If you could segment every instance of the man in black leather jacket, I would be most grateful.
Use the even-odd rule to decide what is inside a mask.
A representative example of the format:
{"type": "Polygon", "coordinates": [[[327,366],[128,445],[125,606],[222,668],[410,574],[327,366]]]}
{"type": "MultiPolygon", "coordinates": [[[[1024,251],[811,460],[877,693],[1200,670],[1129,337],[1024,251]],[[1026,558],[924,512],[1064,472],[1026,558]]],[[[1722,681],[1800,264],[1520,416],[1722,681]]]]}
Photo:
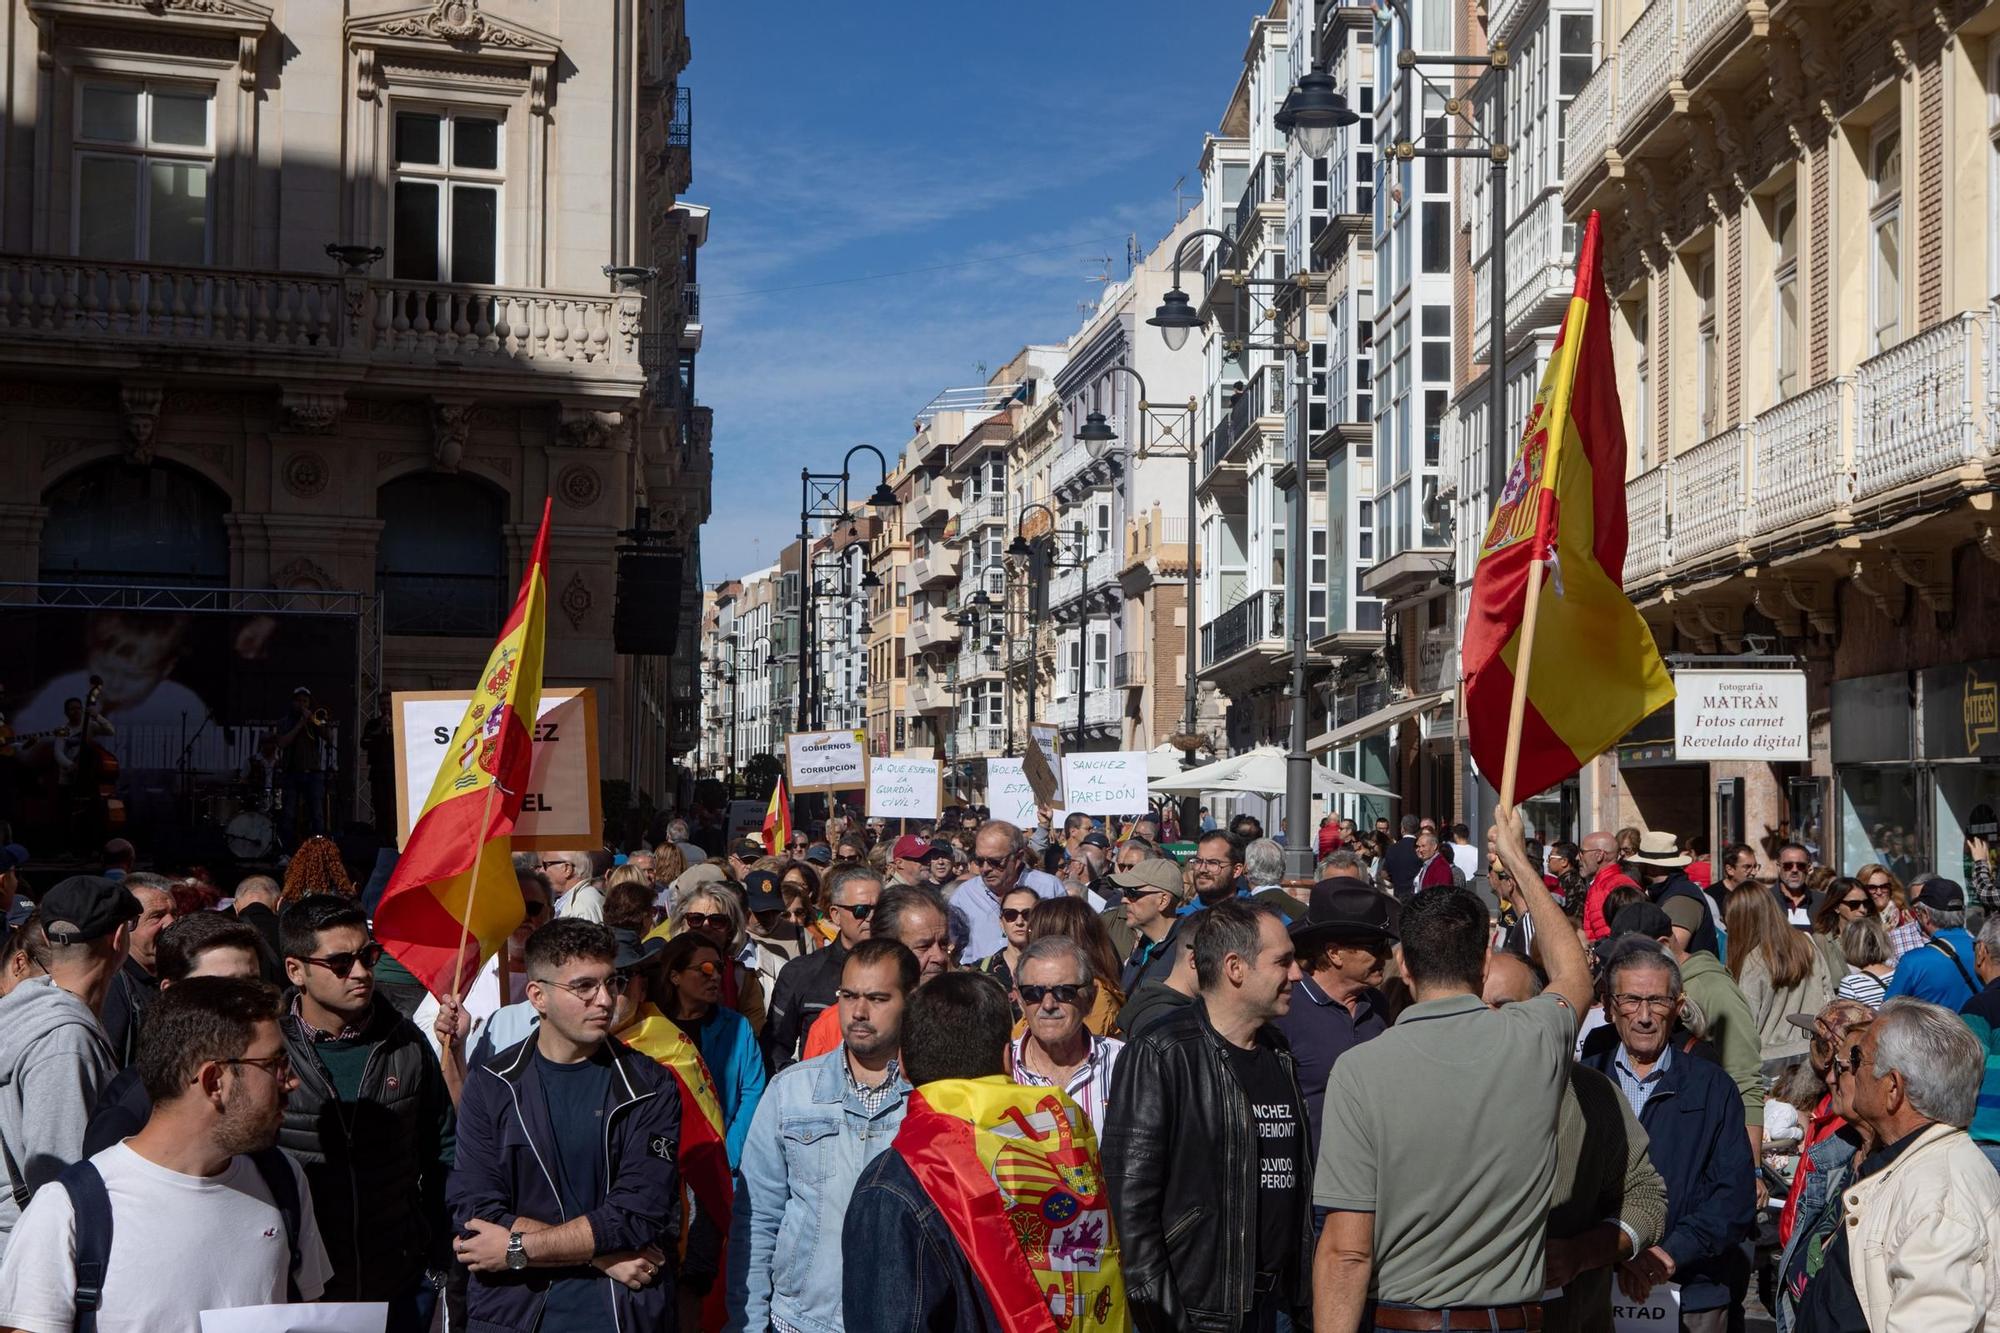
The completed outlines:
{"type": "Polygon", "coordinates": [[[821,1013],[835,1003],[835,995],[849,950],[871,935],[869,918],[884,886],[878,872],[859,862],[837,865],[828,872],[826,889],[831,921],[839,936],[826,947],[792,958],[780,971],[767,1008],[762,1041],[767,1066],[776,1071],[795,1062],[801,1040],[821,1013]]]}
{"type": "Polygon", "coordinates": [[[1193,918],[1192,949],[1199,990],[1196,1001],[1148,1025],[1121,1053],[1101,1149],[1120,1242],[1129,1309],[1140,1333],[1193,1329],[1229,1333],[1268,1327],[1272,1314],[1302,1317],[1310,1303],[1311,1190],[1304,1103],[1292,1054],[1270,1020],[1286,1012],[1299,973],[1283,919],[1268,907],[1229,898],[1193,918]]]}

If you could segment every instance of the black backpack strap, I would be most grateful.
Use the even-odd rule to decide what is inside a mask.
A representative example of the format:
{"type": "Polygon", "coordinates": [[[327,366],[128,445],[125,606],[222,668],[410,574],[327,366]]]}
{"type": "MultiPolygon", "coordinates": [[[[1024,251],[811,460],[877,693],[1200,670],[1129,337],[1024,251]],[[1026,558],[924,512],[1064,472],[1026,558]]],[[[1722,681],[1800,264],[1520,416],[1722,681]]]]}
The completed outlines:
{"type": "Polygon", "coordinates": [[[75,1333],[96,1333],[96,1312],[101,1304],[113,1236],[113,1218],[110,1200],[100,1171],[87,1159],[69,1165],[56,1180],[68,1193],[74,1214],[75,1333]]]}
{"type": "Polygon", "coordinates": [[[1981,987],[1970,973],[1948,942],[1938,937],[1932,937],[1927,943],[1942,953],[1951,961],[1972,994],[1976,996],[1980,993],[1981,987]]]}
{"type": "MultiPolygon", "coordinates": [[[[272,1146],[249,1155],[284,1220],[290,1254],[287,1281],[289,1303],[298,1303],[301,1299],[297,1281],[302,1262],[302,1255],[299,1239],[302,1225],[301,1200],[297,1181],[289,1161],[282,1150],[272,1146]]],[[[76,1333],[91,1333],[79,1327],[76,1333]]]]}

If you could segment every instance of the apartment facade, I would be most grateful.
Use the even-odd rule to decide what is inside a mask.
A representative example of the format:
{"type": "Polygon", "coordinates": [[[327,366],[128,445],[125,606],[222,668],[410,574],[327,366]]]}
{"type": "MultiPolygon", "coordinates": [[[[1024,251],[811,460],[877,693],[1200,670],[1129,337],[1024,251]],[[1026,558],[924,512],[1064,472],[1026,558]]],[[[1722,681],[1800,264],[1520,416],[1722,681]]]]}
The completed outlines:
{"type": "Polygon", "coordinates": [[[901,756],[910,753],[907,708],[910,544],[905,530],[915,494],[915,476],[907,464],[899,458],[885,481],[899,504],[877,514],[876,525],[868,544],[868,566],[878,583],[869,593],[867,641],[868,667],[866,707],[871,753],[880,756],[901,756]]]}
{"type": "Polygon", "coordinates": [[[1666,651],[1739,662],[1745,653],[1802,665],[1808,679],[1812,756],[1800,762],[1680,765],[1654,722],[1593,766],[1583,794],[1598,827],[1625,821],[1765,844],[1765,829],[1798,834],[1847,873],[1867,861],[1964,877],[1966,834],[1986,830],[2000,796],[2000,743],[1992,718],[2000,643],[1991,610],[2000,594],[1990,494],[2000,470],[2000,376],[1994,298],[2000,271],[2000,6],[1964,2],[1922,11],[1858,4],[1760,7],[1661,0],[1611,7],[1601,16],[1607,55],[1570,106],[1564,206],[1572,223],[1601,210],[1628,448],[1626,585],[1666,651]]]}
{"type": "MultiPolygon", "coordinates": [[[[362,778],[357,736],[387,690],[463,688],[481,666],[518,582],[546,497],[553,497],[547,681],[598,691],[603,770],[660,806],[674,803],[698,727],[699,527],[708,514],[710,414],[695,403],[687,284],[706,221],[677,200],[690,183],[689,54],[679,0],[607,0],[606,7],[558,11],[522,0],[443,0],[411,6],[236,0],[127,5],[21,0],[0,24],[6,140],[0,175],[0,413],[13,495],[0,510],[0,578],[44,606],[61,585],[95,608],[91,640],[113,622],[167,654],[195,655],[220,615],[270,614],[280,629],[269,655],[218,675],[217,696],[170,700],[166,690],[112,700],[132,773],[173,767],[163,737],[281,717],[294,680],[257,673],[312,615],[344,620],[336,649],[305,654],[338,729],[336,817],[367,817],[382,800],[362,778]],[[678,573],[649,584],[645,652],[614,637],[619,533],[638,528],[678,573]]],[[[9,664],[16,727],[40,726],[39,674],[71,668],[59,626],[9,664]]],[[[201,777],[229,757],[195,747],[201,777]]]]}

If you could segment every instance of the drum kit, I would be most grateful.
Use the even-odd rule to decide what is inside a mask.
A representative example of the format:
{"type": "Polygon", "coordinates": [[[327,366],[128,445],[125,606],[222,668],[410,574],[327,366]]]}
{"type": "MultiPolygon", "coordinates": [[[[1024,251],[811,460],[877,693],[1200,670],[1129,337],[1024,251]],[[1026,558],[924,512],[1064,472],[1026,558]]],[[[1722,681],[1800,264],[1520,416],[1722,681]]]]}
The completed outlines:
{"type": "Polygon", "coordinates": [[[278,849],[284,799],[275,763],[254,751],[237,778],[216,784],[197,794],[196,805],[200,821],[211,828],[219,828],[230,853],[239,860],[254,861],[268,858],[278,849]]]}

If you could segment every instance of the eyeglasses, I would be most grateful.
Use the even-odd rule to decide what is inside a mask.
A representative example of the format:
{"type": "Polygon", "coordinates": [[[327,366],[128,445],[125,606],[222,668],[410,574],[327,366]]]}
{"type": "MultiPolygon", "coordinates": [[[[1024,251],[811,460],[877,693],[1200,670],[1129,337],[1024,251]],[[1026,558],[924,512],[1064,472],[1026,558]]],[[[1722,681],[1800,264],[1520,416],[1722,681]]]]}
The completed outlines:
{"type": "Polygon", "coordinates": [[[629,984],[629,977],[615,973],[605,979],[587,978],[572,982],[565,982],[552,979],[534,978],[538,984],[566,991],[574,996],[581,1002],[587,1004],[595,1000],[601,992],[614,999],[624,994],[629,984]]]}
{"type": "Polygon", "coordinates": [[[1190,859],[1189,864],[1193,866],[1211,869],[1227,869],[1234,863],[1227,859],[1215,859],[1196,857],[1190,859]]]}
{"type": "Polygon", "coordinates": [[[686,928],[697,931],[703,931],[711,929],[729,929],[733,924],[730,917],[725,913],[687,913],[682,920],[686,928]]]}
{"type": "Polygon", "coordinates": [[[1643,1008],[1661,1015],[1672,1013],[1679,1003],[1675,997],[1665,996],[1646,996],[1627,994],[1613,994],[1610,998],[1619,1013],[1630,1016],[1638,1014],[1643,1008]]]}
{"type": "Polygon", "coordinates": [[[1084,986],[1076,984],[1040,985],[1019,984],[1016,988],[1022,1000],[1029,1006],[1039,1006],[1046,997],[1053,996],[1059,1004],[1067,1006],[1079,1004],[1084,986]]]}
{"type": "Polygon", "coordinates": [[[1871,899],[1864,895],[1860,897],[1844,898],[1837,904],[1842,910],[1865,911],[1871,906],[1871,899]]]}
{"type": "Polygon", "coordinates": [[[259,1058],[241,1057],[222,1060],[218,1063],[234,1066],[252,1066],[263,1070],[281,1083],[289,1080],[292,1071],[289,1054],[282,1051],[272,1056],[259,1058]]]}
{"type": "Polygon", "coordinates": [[[970,857],[972,863],[983,868],[999,868],[1005,866],[1015,857],[1016,853],[1011,851],[999,856],[974,855],[970,857]]]}
{"type": "Polygon", "coordinates": [[[1001,908],[999,915],[1003,922],[1012,923],[1026,920],[1029,916],[1032,909],[1011,909],[1001,908]]]}
{"type": "Polygon", "coordinates": [[[1882,881],[1870,882],[1864,886],[1871,894],[1889,894],[1892,890],[1893,886],[1890,881],[1882,881]]]}
{"type": "Polygon", "coordinates": [[[1836,1077],[1844,1072],[1858,1077],[1861,1068],[1862,1054],[1860,1046],[1856,1044],[1849,1047],[1848,1059],[1843,1062],[1837,1054],[1830,1063],[1830,1072],[1836,1077]]]}
{"type": "Polygon", "coordinates": [[[559,868],[569,869],[570,865],[566,860],[544,860],[539,863],[540,869],[546,872],[559,868]]]}
{"type": "Polygon", "coordinates": [[[358,961],[367,969],[372,970],[385,953],[381,944],[372,942],[358,951],[350,952],[345,951],[325,956],[305,956],[300,961],[325,967],[336,976],[346,976],[350,974],[354,965],[358,961]]]}

